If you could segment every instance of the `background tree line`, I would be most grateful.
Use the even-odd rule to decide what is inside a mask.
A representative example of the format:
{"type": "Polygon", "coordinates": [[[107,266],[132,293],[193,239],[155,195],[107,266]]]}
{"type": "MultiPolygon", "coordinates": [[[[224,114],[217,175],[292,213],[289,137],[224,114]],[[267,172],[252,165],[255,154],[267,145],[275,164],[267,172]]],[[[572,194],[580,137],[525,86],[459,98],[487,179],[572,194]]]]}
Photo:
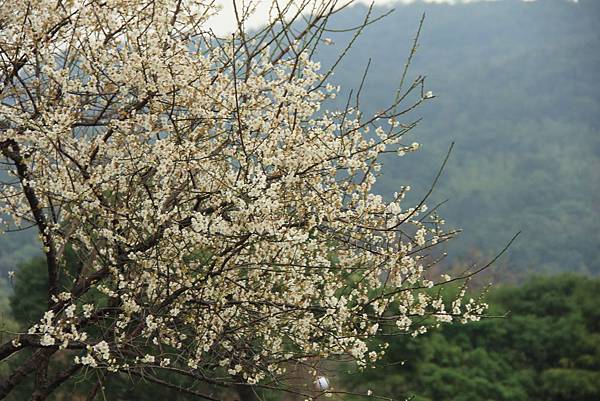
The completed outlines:
{"type": "MultiPolygon", "coordinates": [[[[363,372],[340,370],[339,376],[331,378],[335,389],[366,394],[371,389],[374,395],[390,396],[400,400],[410,396],[415,401],[478,401],[482,400],[507,401],[592,401],[600,398],[600,299],[597,295],[600,291],[600,280],[572,274],[563,274],[552,276],[534,276],[521,286],[493,286],[487,297],[491,307],[489,315],[494,317],[463,325],[444,325],[416,338],[402,336],[394,338],[379,369],[368,369],[363,372]]],[[[21,267],[10,292],[5,281],[0,292],[0,310],[3,331],[15,331],[20,327],[26,327],[42,315],[45,290],[42,259],[35,259],[21,267]]],[[[154,400],[158,395],[175,400],[188,400],[189,396],[148,382],[143,379],[112,375],[107,378],[110,382],[111,393],[108,399],[134,401],[154,400]]],[[[95,378],[79,379],[67,383],[53,396],[55,400],[85,400],[95,378]]],[[[8,399],[17,401],[34,385],[32,378],[8,399]]],[[[278,393],[268,394],[264,392],[260,395],[269,400],[295,399],[278,393]]],[[[219,395],[227,399],[236,399],[237,394],[230,391],[219,395]]],[[[18,364],[21,358],[10,360],[8,364],[18,364]]],[[[353,400],[368,399],[355,396],[347,399],[353,400]]]]}
{"type": "Polygon", "coordinates": [[[521,286],[509,286],[494,288],[487,297],[491,305],[490,315],[499,316],[463,326],[445,326],[416,339],[405,336],[396,338],[381,369],[347,376],[347,386],[353,390],[365,393],[371,388],[377,394],[392,394],[397,397],[406,396],[416,401],[450,400],[457,401],[504,400],[517,401],[537,400],[542,401],[596,401],[600,396],[600,300],[596,295],[600,290],[600,280],[565,274],[554,276],[534,276],[521,286]]]}

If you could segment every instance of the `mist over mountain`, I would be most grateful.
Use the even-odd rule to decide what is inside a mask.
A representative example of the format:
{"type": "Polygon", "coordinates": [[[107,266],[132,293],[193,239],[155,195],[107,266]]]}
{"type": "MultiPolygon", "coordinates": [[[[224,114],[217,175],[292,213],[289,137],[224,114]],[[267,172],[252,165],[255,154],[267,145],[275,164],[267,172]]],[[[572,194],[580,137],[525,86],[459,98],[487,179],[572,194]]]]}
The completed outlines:
{"type": "MultiPolygon", "coordinates": [[[[426,192],[451,143],[456,144],[445,171],[428,205],[449,199],[440,209],[449,226],[462,228],[464,232],[447,247],[451,255],[468,259],[470,252],[493,255],[519,230],[523,233],[509,251],[505,261],[514,272],[536,271],[551,272],[564,270],[593,273],[600,271],[600,4],[591,1],[571,2],[554,0],[539,2],[501,1],[451,5],[417,3],[395,6],[395,11],[377,23],[368,26],[341,63],[332,79],[343,86],[339,102],[344,103],[351,88],[357,87],[369,58],[372,62],[361,96],[361,107],[371,113],[386,107],[392,99],[422,14],[426,15],[418,50],[408,74],[409,82],[420,74],[426,76],[427,90],[432,90],[436,97],[404,120],[423,118],[422,122],[407,136],[406,143],[416,141],[422,144],[421,150],[401,158],[389,158],[376,188],[383,195],[390,196],[401,185],[411,184],[414,200],[426,192]]],[[[327,67],[349,40],[349,33],[327,33],[336,44],[323,47],[317,56],[327,67]]],[[[334,25],[339,28],[359,25],[367,11],[366,6],[356,6],[339,16],[334,25]]],[[[389,8],[376,8],[372,15],[383,15],[389,8]]]]}

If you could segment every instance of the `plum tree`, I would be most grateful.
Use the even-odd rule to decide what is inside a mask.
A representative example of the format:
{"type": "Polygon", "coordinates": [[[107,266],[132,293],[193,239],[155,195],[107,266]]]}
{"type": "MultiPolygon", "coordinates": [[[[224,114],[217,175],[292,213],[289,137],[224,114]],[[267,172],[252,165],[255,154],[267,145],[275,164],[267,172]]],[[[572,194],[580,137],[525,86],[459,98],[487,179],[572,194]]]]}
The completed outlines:
{"type": "MultiPolygon", "coordinates": [[[[342,110],[323,110],[321,106],[339,90],[327,82],[331,71],[323,71],[311,55],[324,40],[329,18],[349,4],[332,1],[292,1],[272,4],[267,25],[252,32],[244,28],[254,6],[234,4],[237,28],[231,35],[217,36],[208,23],[219,10],[210,0],[4,0],[0,9],[0,146],[8,179],[1,185],[0,199],[8,230],[36,226],[43,246],[48,294],[42,318],[0,347],[0,359],[28,350],[34,350],[0,383],[0,399],[33,374],[36,384],[30,399],[42,400],[73,376],[95,370],[101,387],[101,375],[124,374],[209,399],[215,398],[195,387],[177,387],[170,379],[174,374],[193,379],[194,383],[255,389],[279,389],[311,395],[307,387],[288,387],[285,372],[295,364],[307,366],[317,376],[321,360],[350,359],[362,366],[375,362],[385,351],[385,345],[370,340],[383,329],[418,335],[434,322],[478,319],[487,305],[458,297],[449,306],[426,289],[443,283],[426,278],[428,248],[451,237],[435,214],[427,213],[424,201],[407,207],[402,201],[409,187],[401,187],[390,202],[372,192],[384,152],[402,155],[419,147],[402,141],[415,122],[400,122],[408,112],[434,96],[425,90],[423,76],[400,88],[395,102],[372,117],[360,114],[359,97],[342,110]],[[67,268],[66,250],[77,256],[76,268],[67,268]]],[[[355,35],[374,19],[369,13],[355,35]]]]}

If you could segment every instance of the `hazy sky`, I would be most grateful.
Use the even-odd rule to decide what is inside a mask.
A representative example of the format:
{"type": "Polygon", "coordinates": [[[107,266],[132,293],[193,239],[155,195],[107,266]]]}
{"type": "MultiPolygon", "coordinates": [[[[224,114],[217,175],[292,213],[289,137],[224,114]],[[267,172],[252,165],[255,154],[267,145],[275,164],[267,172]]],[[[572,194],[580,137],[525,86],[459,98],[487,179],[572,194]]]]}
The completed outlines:
{"type": "MultiPolygon", "coordinates": [[[[217,34],[225,34],[234,30],[235,26],[235,19],[232,0],[218,0],[217,3],[223,6],[223,10],[210,21],[210,25],[217,34]]],[[[254,15],[248,21],[247,26],[250,28],[262,25],[267,22],[268,12],[270,6],[273,0],[261,0],[254,15]]],[[[451,4],[462,3],[466,3],[478,1],[495,1],[493,0],[421,0],[428,3],[447,3],[451,4]]],[[[374,0],[376,5],[391,4],[407,4],[415,2],[417,0],[374,0]]],[[[355,0],[357,3],[370,4],[373,0],[355,0]]],[[[247,1],[237,0],[237,4],[249,3],[247,1]]],[[[279,0],[280,4],[284,4],[288,0],[279,0]]],[[[344,3],[344,0],[340,0],[340,3],[344,3]]]]}
{"type": "MultiPolygon", "coordinates": [[[[234,0],[217,0],[217,3],[224,7],[222,12],[211,20],[210,25],[216,33],[222,35],[233,31],[235,27],[235,20],[232,2],[234,0]]],[[[442,3],[451,4],[468,3],[482,1],[500,1],[502,0],[355,0],[356,3],[370,4],[373,1],[377,5],[409,4],[418,1],[429,3],[442,3]]],[[[274,0],[259,0],[260,4],[257,8],[256,12],[248,21],[247,26],[250,28],[260,26],[267,22],[268,10],[274,0]]],[[[235,0],[239,4],[248,3],[248,0],[235,0]]],[[[280,4],[284,4],[288,0],[279,0],[280,4]]],[[[579,0],[564,0],[567,1],[577,2],[579,0]]],[[[521,0],[524,1],[537,1],[535,0],[521,0]]],[[[339,0],[342,3],[347,0],[339,0]]]]}

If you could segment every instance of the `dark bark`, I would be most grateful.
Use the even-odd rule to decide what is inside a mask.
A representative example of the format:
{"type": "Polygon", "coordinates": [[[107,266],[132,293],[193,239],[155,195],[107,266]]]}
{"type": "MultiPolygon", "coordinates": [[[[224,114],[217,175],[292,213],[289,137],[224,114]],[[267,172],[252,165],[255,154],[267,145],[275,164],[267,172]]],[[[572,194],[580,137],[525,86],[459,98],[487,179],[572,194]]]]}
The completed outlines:
{"type": "Polygon", "coordinates": [[[36,386],[36,390],[35,390],[30,398],[30,401],[42,401],[46,400],[48,396],[62,384],[76,373],[82,366],[76,363],[58,374],[50,381],[47,380],[47,378],[42,386],[36,386]]]}
{"type": "Polygon", "coordinates": [[[58,350],[54,348],[45,348],[37,351],[19,367],[12,372],[8,378],[4,379],[0,382],[0,399],[4,398],[18,385],[28,376],[36,371],[36,368],[45,358],[50,356],[58,350]]]}
{"type": "Polygon", "coordinates": [[[258,395],[253,387],[249,385],[237,384],[236,388],[238,395],[238,401],[260,401],[261,399],[258,395]]]}
{"type": "Polygon", "coordinates": [[[48,305],[53,306],[52,296],[58,295],[58,273],[59,269],[55,245],[49,232],[47,219],[38,196],[29,184],[30,176],[29,169],[16,141],[9,139],[0,143],[0,148],[3,154],[13,162],[17,170],[17,174],[35,222],[38,228],[44,247],[44,252],[46,256],[48,275],[48,305]]]}

